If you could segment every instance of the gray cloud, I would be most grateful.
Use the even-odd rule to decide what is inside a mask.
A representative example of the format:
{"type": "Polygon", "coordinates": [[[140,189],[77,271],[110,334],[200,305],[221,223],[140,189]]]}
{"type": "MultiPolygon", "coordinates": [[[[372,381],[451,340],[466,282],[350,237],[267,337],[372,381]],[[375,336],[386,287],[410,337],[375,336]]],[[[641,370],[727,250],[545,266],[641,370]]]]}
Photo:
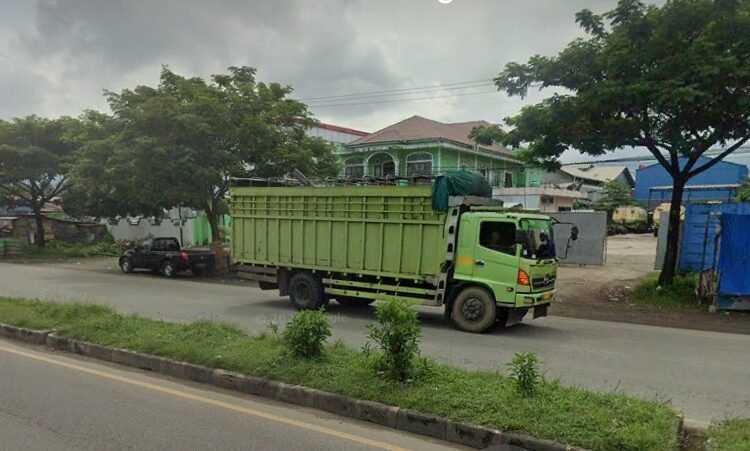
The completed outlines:
{"type": "MultiPolygon", "coordinates": [[[[575,12],[587,6],[599,11],[610,9],[617,0],[599,0],[594,7],[586,0],[456,0],[445,6],[434,0],[222,0],[207,2],[192,0],[157,1],[40,0],[35,3],[3,7],[9,12],[0,19],[0,116],[77,114],[84,108],[106,108],[101,89],[117,90],[156,82],[161,64],[166,64],[181,74],[204,76],[224,71],[230,65],[257,66],[260,79],[291,84],[300,98],[394,89],[491,78],[509,61],[524,61],[533,54],[553,54],[581,33],[573,21],[575,12]]],[[[445,121],[484,119],[497,122],[544,95],[535,93],[523,100],[494,93],[407,102],[363,104],[343,107],[310,107],[323,121],[372,131],[415,113],[445,121]]],[[[455,90],[432,93],[441,96],[463,92],[455,90]]],[[[372,97],[360,103],[386,100],[372,97]]]]}

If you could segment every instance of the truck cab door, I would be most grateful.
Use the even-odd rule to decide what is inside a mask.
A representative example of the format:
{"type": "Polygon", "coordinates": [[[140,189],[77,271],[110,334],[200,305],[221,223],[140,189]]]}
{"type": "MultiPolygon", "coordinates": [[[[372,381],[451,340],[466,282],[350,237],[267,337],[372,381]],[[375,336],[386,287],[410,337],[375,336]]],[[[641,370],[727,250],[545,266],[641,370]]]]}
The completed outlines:
{"type": "Polygon", "coordinates": [[[465,227],[460,233],[459,239],[465,241],[460,243],[456,274],[460,272],[465,276],[469,276],[473,282],[489,287],[493,292],[498,303],[515,304],[515,295],[520,259],[516,242],[516,234],[517,226],[515,220],[500,218],[475,217],[465,223],[462,221],[461,227],[465,227]],[[470,254],[469,248],[473,250],[470,254]]]}

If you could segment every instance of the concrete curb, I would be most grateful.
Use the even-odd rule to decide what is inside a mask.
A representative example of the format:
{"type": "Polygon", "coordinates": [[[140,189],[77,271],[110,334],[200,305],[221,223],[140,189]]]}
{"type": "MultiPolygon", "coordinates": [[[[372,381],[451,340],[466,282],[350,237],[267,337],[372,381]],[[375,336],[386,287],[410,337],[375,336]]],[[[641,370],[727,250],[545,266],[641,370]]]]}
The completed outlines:
{"type": "Polygon", "coordinates": [[[38,345],[46,344],[47,337],[50,333],[50,331],[40,331],[19,327],[2,324],[0,324],[0,336],[11,339],[31,344],[38,345]]]}
{"type": "Polygon", "coordinates": [[[133,351],[90,343],[56,335],[49,331],[39,331],[0,324],[0,336],[37,345],[45,345],[54,350],[69,352],[100,360],[149,371],[177,378],[189,380],[301,406],[313,408],[340,415],[475,448],[495,448],[502,449],[503,445],[511,445],[534,451],[586,451],[582,449],[524,435],[499,431],[488,427],[463,423],[415,411],[297,385],[293,385],[219,369],[214,369],[133,351]]]}

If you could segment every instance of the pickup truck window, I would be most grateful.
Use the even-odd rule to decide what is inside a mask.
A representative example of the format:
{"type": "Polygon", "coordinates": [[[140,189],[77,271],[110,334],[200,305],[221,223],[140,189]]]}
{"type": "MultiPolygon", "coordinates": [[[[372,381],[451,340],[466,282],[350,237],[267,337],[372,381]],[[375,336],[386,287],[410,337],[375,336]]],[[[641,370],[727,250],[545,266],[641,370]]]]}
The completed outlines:
{"type": "Polygon", "coordinates": [[[151,249],[152,244],[152,240],[146,240],[137,246],[137,250],[140,251],[147,251],[151,249]]]}
{"type": "Polygon", "coordinates": [[[489,249],[511,255],[516,255],[516,228],[515,224],[508,222],[488,222],[482,222],[480,230],[480,245],[489,249]]]}
{"type": "Polygon", "coordinates": [[[175,239],[168,238],[170,239],[158,239],[154,241],[153,250],[162,251],[179,251],[180,249],[179,242],[175,239]]]}

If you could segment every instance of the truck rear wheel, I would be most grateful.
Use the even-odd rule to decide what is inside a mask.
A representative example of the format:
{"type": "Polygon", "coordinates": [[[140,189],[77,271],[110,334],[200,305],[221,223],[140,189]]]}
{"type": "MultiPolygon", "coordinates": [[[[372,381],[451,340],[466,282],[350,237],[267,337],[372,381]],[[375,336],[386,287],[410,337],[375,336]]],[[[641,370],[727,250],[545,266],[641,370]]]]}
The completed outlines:
{"type": "Polygon", "coordinates": [[[304,310],[317,309],[327,304],[327,298],[322,283],[309,272],[298,272],[293,275],[289,281],[288,292],[292,303],[297,310],[304,310]]]}
{"type": "Polygon", "coordinates": [[[496,318],[496,306],[494,298],[484,289],[479,287],[468,287],[459,292],[452,305],[452,318],[456,327],[462,331],[474,333],[480,333],[485,331],[495,324],[496,318]]]}

